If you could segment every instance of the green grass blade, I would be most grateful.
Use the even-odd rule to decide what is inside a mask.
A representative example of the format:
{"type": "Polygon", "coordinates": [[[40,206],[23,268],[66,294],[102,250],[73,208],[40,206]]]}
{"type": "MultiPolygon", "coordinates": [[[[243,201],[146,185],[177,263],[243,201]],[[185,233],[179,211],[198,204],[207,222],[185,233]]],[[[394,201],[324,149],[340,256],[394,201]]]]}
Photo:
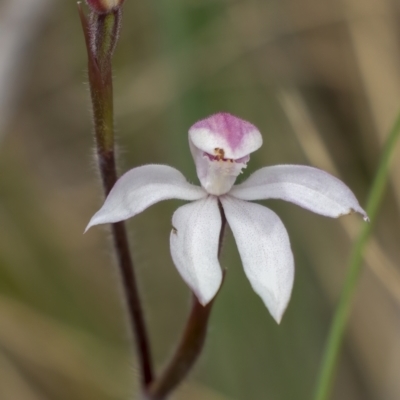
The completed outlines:
{"type": "Polygon", "coordinates": [[[372,231],[379,209],[380,204],[384,194],[389,172],[390,161],[394,152],[395,146],[400,134],[400,112],[395,121],[383,150],[382,156],[375,179],[372,185],[366,209],[368,215],[371,223],[364,225],[358,238],[353,248],[350,260],[349,268],[341,295],[334,316],[328,337],[322,361],[314,398],[316,400],[328,400],[331,391],[340,350],[343,339],[346,326],[351,309],[353,296],[358,282],[362,265],[363,251],[372,231]]]}

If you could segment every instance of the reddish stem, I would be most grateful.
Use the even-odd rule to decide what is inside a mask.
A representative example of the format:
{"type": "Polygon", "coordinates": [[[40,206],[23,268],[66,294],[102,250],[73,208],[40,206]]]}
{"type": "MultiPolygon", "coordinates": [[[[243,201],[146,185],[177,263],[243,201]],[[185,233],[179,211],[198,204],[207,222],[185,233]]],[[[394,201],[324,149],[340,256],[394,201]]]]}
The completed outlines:
{"type": "MultiPolygon", "coordinates": [[[[98,35],[102,33],[97,30],[89,27],[86,17],[78,3],[79,13],[84,34],[88,58],[88,70],[90,89],[93,108],[94,126],[98,159],[105,195],[107,196],[117,180],[114,146],[112,68],[111,63],[111,50],[99,63],[93,51],[93,42],[90,35],[94,32],[98,35]]],[[[142,387],[147,387],[153,381],[153,370],[149,342],[134,270],[132,259],[130,253],[126,230],[123,221],[112,225],[112,235],[119,268],[121,275],[125,298],[129,313],[130,323],[132,333],[136,339],[136,345],[142,373],[142,387]]],[[[120,14],[115,14],[116,18],[120,18],[120,14]]]]}

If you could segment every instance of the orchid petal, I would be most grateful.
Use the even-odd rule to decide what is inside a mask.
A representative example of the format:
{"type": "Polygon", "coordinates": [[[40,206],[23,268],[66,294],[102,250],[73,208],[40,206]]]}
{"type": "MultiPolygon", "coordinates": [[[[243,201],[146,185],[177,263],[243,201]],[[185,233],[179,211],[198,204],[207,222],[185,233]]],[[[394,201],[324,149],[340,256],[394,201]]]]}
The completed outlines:
{"type": "Polygon", "coordinates": [[[177,170],[169,166],[163,165],[146,165],[132,169],[124,174],[116,183],[106,199],[104,204],[100,210],[93,216],[86,229],[87,230],[94,225],[108,223],[114,223],[131,217],[143,211],[150,206],[160,201],[170,199],[195,200],[203,198],[207,195],[205,191],[199,187],[188,183],[183,175],[177,170]]]}
{"type": "Polygon", "coordinates": [[[221,216],[219,211],[217,198],[213,196],[209,197],[183,206],[177,209],[173,216],[172,221],[173,226],[170,237],[171,254],[175,265],[184,280],[192,290],[202,305],[206,305],[215,296],[222,282],[222,273],[218,259],[218,246],[221,227],[221,216]]]}
{"type": "Polygon", "coordinates": [[[294,278],[294,261],[287,232],[279,217],[271,210],[260,205],[239,200],[230,196],[221,196],[221,200],[227,220],[235,238],[245,272],[254,290],[261,298],[275,320],[279,323],[290,299],[294,278]]]}
{"type": "Polygon", "coordinates": [[[189,130],[189,139],[195,147],[211,155],[222,154],[224,158],[236,160],[247,156],[262,146],[262,137],[259,131],[253,124],[227,113],[218,113],[209,117],[194,124],[189,130]]]}
{"type": "Polygon", "coordinates": [[[312,167],[297,165],[276,165],[278,166],[265,167],[258,170],[242,183],[233,187],[229,194],[239,199],[245,200],[280,199],[294,203],[304,208],[319,214],[330,217],[338,217],[355,211],[363,215],[364,219],[368,220],[367,214],[361,207],[352,191],[340,180],[324,171],[312,167]]]}

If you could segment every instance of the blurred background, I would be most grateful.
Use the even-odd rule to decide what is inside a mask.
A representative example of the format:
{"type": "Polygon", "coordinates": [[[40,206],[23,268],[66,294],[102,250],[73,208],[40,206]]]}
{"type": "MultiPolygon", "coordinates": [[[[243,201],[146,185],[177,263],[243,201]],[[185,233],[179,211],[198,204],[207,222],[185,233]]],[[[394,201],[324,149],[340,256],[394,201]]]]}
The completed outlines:
{"type": "MultiPolygon", "coordinates": [[[[121,38],[114,57],[116,120],[120,172],[145,163],[168,164],[182,170],[191,182],[198,182],[187,144],[187,129],[196,121],[218,111],[228,111],[257,125],[263,134],[264,146],[252,156],[244,177],[261,166],[284,163],[312,165],[327,170],[348,184],[364,207],[385,139],[400,107],[400,3],[395,0],[165,0],[125,1],[121,38]]],[[[119,277],[113,262],[108,227],[97,227],[82,236],[86,223],[102,203],[102,192],[95,166],[84,45],[75,0],[0,0],[0,400],[115,400],[136,399],[138,371],[132,358],[120,295],[119,277]]],[[[228,232],[221,265],[228,270],[226,282],[214,306],[204,353],[186,383],[173,397],[182,400],[311,400],[330,321],[348,265],[349,252],[364,221],[355,214],[334,221],[278,201],[263,202],[278,213],[288,229],[296,261],[296,277],[291,302],[280,326],[276,324],[246,280],[232,236],[228,232]]],[[[368,249],[331,399],[342,400],[391,400],[400,399],[400,269],[399,264],[400,154],[398,150],[391,169],[390,184],[368,249]]],[[[182,202],[170,201],[156,205],[127,223],[158,371],[171,354],[190,307],[190,293],[173,266],[168,249],[171,214],[182,202]]]]}

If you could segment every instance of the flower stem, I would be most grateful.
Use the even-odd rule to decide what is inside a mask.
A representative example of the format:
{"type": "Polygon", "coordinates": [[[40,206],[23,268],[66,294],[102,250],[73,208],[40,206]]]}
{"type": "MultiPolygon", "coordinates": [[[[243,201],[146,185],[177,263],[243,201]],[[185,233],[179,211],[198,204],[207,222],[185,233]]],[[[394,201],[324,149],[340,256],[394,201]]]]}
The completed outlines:
{"type": "MultiPolygon", "coordinates": [[[[79,13],[85,38],[88,57],[88,70],[90,90],[93,108],[94,126],[99,167],[103,184],[105,195],[109,193],[117,179],[114,144],[113,97],[111,56],[116,43],[121,15],[121,10],[114,11],[107,15],[91,15],[90,26],[78,2],[79,13]]],[[[136,345],[141,367],[143,388],[147,386],[153,381],[153,370],[149,343],[131,256],[125,226],[123,222],[112,224],[112,234],[115,251],[122,280],[124,294],[129,313],[131,330],[136,340],[136,345]]]]}
{"type": "Polygon", "coordinates": [[[335,372],[347,322],[350,314],[353,296],[358,282],[362,265],[363,251],[369,238],[378,213],[380,204],[384,194],[389,172],[390,161],[400,134],[400,112],[394,123],[384,147],[380,163],[368,199],[366,210],[371,222],[370,224],[365,224],[362,229],[357,241],[354,245],[350,260],[350,265],[332,323],[328,337],[321,365],[319,378],[317,382],[314,400],[328,400],[332,387],[335,372]]]}
{"type": "Polygon", "coordinates": [[[218,258],[220,258],[222,250],[224,240],[226,225],[227,222],[224,210],[220,201],[218,201],[218,206],[220,211],[221,217],[221,229],[219,238],[218,251],[218,258]]]}
{"type": "Polygon", "coordinates": [[[207,331],[208,321],[212,307],[213,301],[204,306],[200,304],[195,295],[193,295],[193,299],[192,308],[183,334],[180,342],[172,358],[162,374],[153,383],[149,388],[147,395],[149,400],[162,400],[182,381],[196,361],[203,347],[205,340],[207,331]]]}
{"type": "MultiPolygon", "coordinates": [[[[217,294],[213,300],[205,306],[201,305],[194,294],[193,299],[192,308],[184,331],[180,342],[172,358],[162,374],[153,383],[146,394],[146,400],[164,400],[169,393],[177,386],[181,383],[195,363],[201,352],[206,338],[209,317],[217,294]]],[[[226,224],[226,218],[220,202],[219,207],[221,214],[221,227],[218,250],[218,257],[220,257],[226,224]]]]}

